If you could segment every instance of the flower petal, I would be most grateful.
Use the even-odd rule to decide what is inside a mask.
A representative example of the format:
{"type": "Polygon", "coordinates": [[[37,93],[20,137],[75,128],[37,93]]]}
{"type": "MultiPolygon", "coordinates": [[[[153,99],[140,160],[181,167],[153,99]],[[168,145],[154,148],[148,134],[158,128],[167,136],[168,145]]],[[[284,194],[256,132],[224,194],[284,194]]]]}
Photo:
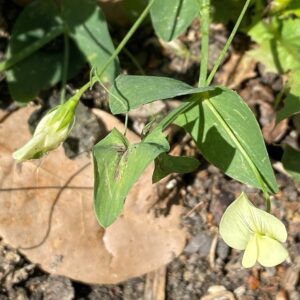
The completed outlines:
{"type": "Polygon", "coordinates": [[[45,114],[42,118],[37,125],[36,129],[35,127],[34,136],[35,136],[39,134],[44,133],[45,135],[45,128],[48,128],[49,126],[49,124],[55,115],[57,111],[58,108],[56,107],[45,114]]]}
{"type": "Polygon", "coordinates": [[[254,224],[256,232],[270,237],[281,242],[285,242],[287,238],[287,232],[284,224],[278,219],[272,215],[264,211],[253,206],[253,205],[249,200],[249,202],[251,206],[250,210],[252,215],[252,221],[254,224]]]}
{"type": "Polygon", "coordinates": [[[219,228],[220,229],[220,233],[224,241],[231,247],[240,250],[244,250],[246,247],[251,237],[255,232],[248,222],[249,208],[249,202],[243,192],[226,210],[222,217],[219,228]]]}
{"type": "Polygon", "coordinates": [[[19,149],[14,152],[12,156],[16,161],[21,162],[32,159],[40,158],[43,154],[43,142],[44,138],[43,135],[39,134],[34,136],[28,141],[28,142],[19,149]]]}
{"type": "Polygon", "coordinates": [[[236,249],[242,250],[245,249],[253,233],[269,236],[269,237],[284,243],[287,238],[287,232],[283,223],[272,215],[262,210],[255,207],[248,199],[246,195],[243,192],[226,210],[221,220],[220,227],[220,233],[225,242],[230,246],[236,249]]]}
{"type": "Polygon", "coordinates": [[[288,253],[284,246],[279,242],[267,236],[258,236],[257,238],[258,252],[258,261],[262,266],[267,267],[271,267],[277,265],[281,263],[288,257],[288,253]]]}
{"type": "Polygon", "coordinates": [[[242,263],[243,267],[248,268],[250,268],[254,266],[258,257],[258,253],[257,238],[255,233],[250,239],[245,250],[243,257],[242,263]]]}

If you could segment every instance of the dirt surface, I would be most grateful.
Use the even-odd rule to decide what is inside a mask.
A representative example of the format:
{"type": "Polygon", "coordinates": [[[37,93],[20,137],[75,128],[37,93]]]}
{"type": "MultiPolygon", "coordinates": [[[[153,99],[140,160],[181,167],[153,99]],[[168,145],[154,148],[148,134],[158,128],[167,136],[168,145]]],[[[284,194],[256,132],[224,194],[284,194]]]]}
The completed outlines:
{"type": "MultiPolygon", "coordinates": [[[[265,268],[257,266],[251,269],[241,268],[241,252],[230,249],[218,235],[218,225],[225,208],[242,191],[246,191],[251,199],[257,204],[261,204],[261,195],[255,190],[244,186],[228,178],[215,168],[207,164],[195,148],[192,141],[180,131],[173,130],[174,148],[179,147],[181,152],[197,156],[202,163],[198,172],[180,177],[176,176],[171,177],[165,188],[167,197],[163,198],[154,208],[158,214],[166,214],[173,203],[181,204],[184,208],[181,225],[190,233],[184,252],[164,269],[162,275],[150,274],[116,285],[89,285],[72,281],[67,278],[47,274],[28,261],[16,250],[0,241],[0,300],[5,299],[147,299],[153,290],[149,282],[153,275],[161,284],[162,288],[154,299],[161,299],[162,295],[171,300],[198,299],[257,299],[296,300],[300,299],[299,277],[300,273],[300,209],[299,205],[300,193],[300,185],[291,180],[276,167],[276,176],[281,190],[273,199],[273,211],[276,216],[282,219],[287,227],[289,235],[287,243],[290,256],[286,262],[275,268],[265,268]],[[185,147],[179,141],[182,137],[185,141],[185,147]]],[[[216,82],[226,84],[238,90],[255,113],[264,131],[265,139],[269,141],[268,148],[272,162],[276,165],[281,158],[282,150],[273,144],[285,141],[298,145],[299,139],[291,123],[282,125],[276,134],[269,129],[274,117],[273,105],[275,96],[282,86],[281,78],[274,74],[265,74],[261,65],[247,63],[246,72],[235,78],[230,77],[237,68],[233,59],[234,55],[243,57],[245,49],[251,46],[248,39],[243,35],[239,35],[231,48],[224,65],[216,77],[216,82]]],[[[185,35],[173,44],[161,44],[153,35],[152,29],[147,27],[137,33],[134,40],[127,47],[129,52],[136,58],[144,72],[149,75],[164,75],[183,80],[188,83],[195,84],[199,67],[197,60],[199,53],[198,23],[196,21],[185,35]]],[[[97,123],[94,119],[91,124],[84,126],[84,131],[80,132],[80,125],[75,131],[76,147],[68,146],[69,156],[73,157],[75,152],[89,151],[93,142],[101,136],[101,129],[97,130],[97,123]],[[92,130],[94,139],[87,138],[87,130],[92,130]]],[[[0,24],[2,28],[0,36],[0,58],[3,57],[12,22],[20,9],[13,4],[0,0],[0,24]]],[[[227,29],[220,25],[211,25],[210,66],[226,41],[227,29]]],[[[86,93],[82,102],[87,107],[99,107],[107,110],[107,104],[102,89],[96,86],[93,90],[86,93]]],[[[129,122],[130,128],[138,133],[149,118],[143,114],[137,114],[129,122]]],[[[140,74],[140,70],[123,52],[120,59],[125,71],[131,74],[140,74]]],[[[3,75],[0,80],[2,106],[12,109],[3,75]]],[[[70,90],[86,77],[86,70],[70,83],[70,90]]],[[[86,108],[82,108],[77,123],[82,125],[89,113],[86,108]]],[[[124,32],[118,32],[116,28],[111,28],[115,39],[119,40],[124,32]]],[[[163,113],[170,108],[166,104],[158,113],[163,113]]],[[[56,93],[55,87],[52,94],[56,93]]]]}
{"type": "MultiPolygon", "coordinates": [[[[290,257],[287,262],[275,268],[265,268],[258,266],[248,270],[241,267],[241,252],[230,249],[218,236],[217,225],[225,208],[245,187],[224,177],[216,168],[203,165],[201,170],[189,178],[173,178],[173,190],[190,180],[189,184],[179,189],[179,193],[174,201],[179,201],[186,209],[181,221],[191,236],[183,253],[166,267],[166,283],[165,287],[166,299],[198,299],[206,295],[212,296],[204,299],[217,299],[222,296],[226,299],[264,299],[300,299],[299,281],[300,263],[299,255],[300,247],[299,233],[300,223],[298,202],[300,193],[300,186],[295,184],[283,174],[277,176],[281,191],[273,202],[274,211],[277,216],[282,218],[289,231],[288,246],[290,257]]],[[[67,278],[45,274],[36,266],[31,264],[15,250],[1,243],[0,254],[0,299],[145,299],[147,275],[131,280],[119,285],[103,286],[91,286],[72,281],[67,278]]],[[[258,201],[258,195],[254,190],[246,189],[251,199],[258,201]]],[[[166,204],[160,204],[159,210],[163,210],[166,204]]]]}

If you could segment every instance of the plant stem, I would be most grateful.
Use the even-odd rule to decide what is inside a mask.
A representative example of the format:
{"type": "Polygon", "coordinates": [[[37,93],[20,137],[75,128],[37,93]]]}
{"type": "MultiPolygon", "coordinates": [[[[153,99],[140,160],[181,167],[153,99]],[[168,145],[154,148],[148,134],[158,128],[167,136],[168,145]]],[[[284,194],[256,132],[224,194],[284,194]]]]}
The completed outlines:
{"type": "Polygon", "coordinates": [[[99,81],[102,86],[105,87],[101,81],[100,78],[109,66],[117,56],[124,47],[128,41],[135,32],[147,15],[149,13],[150,9],[156,0],[151,0],[145,9],[140,16],[136,21],[123,39],[119,45],[112,54],[104,66],[101,70],[100,73],[98,73],[92,78],[85,85],[81,87],[73,97],[75,97],[79,100],[79,99],[86,90],[93,86],[93,84],[97,81],[99,81]]]}
{"type": "Polygon", "coordinates": [[[151,0],[147,6],[128,32],[116,49],[112,54],[106,63],[101,70],[98,75],[99,79],[103,75],[106,70],[118,55],[135,32],[146,17],[150,10],[152,6],[156,0],[151,0]]]}
{"type": "Polygon", "coordinates": [[[237,31],[246,12],[251,0],[246,0],[245,4],[234,27],[228,39],[217,60],[214,65],[212,70],[206,82],[207,85],[211,85],[210,84],[214,77],[219,67],[223,61],[228,50],[237,31]]]}
{"type": "Polygon", "coordinates": [[[64,32],[64,26],[60,26],[55,29],[54,29],[47,33],[45,35],[43,38],[39,39],[32,43],[24,49],[23,49],[15,54],[13,54],[13,56],[8,58],[4,61],[0,63],[0,72],[7,70],[11,68],[16,64],[26,58],[39,49],[64,32]]]}
{"type": "Polygon", "coordinates": [[[201,7],[200,5],[201,26],[201,55],[200,70],[198,86],[200,87],[204,85],[205,87],[208,70],[209,45],[209,35],[210,13],[210,0],[202,0],[201,7]]]}
{"type": "Polygon", "coordinates": [[[77,105],[79,101],[84,92],[90,88],[90,86],[94,83],[91,81],[89,81],[78,90],[77,91],[70,99],[67,100],[70,101],[74,101],[77,105]]]}
{"type": "Polygon", "coordinates": [[[65,99],[65,89],[67,81],[68,74],[69,58],[69,39],[67,31],[65,31],[64,34],[64,57],[62,75],[61,87],[60,96],[60,102],[61,104],[64,103],[65,99]]]}
{"type": "Polygon", "coordinates": [[[271,202],[269,194],[265,192],[263,192],[264,200],[264,204],[267,212],[270,213],[271,211],[271,202]]]}
{"type": "Polygon", "coordinates": [[[164,130],[173,122],[174,122],[177,117],[178,116],[186,111],[190,109],[194,106],[197,105],[197,102],[195,101],[199,100],[199,95],[193,95],[189,100],[189,101],[183,103],[178,107],[174,109],[170,112],[161,120],[157,126],[157,127],[161,127],[162,130],[164,130]]]}

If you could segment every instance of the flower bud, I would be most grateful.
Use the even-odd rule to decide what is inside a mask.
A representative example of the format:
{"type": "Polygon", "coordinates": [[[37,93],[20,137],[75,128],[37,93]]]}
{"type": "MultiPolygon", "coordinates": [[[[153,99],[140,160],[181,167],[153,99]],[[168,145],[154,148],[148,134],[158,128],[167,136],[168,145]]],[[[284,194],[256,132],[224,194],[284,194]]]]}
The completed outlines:
{"type": "Polygon", "coordinates": [[[77,98],[73,97],[65,103],[58,106],[48,112],[40,121],[35,130],[32,138],[22,147],[13,153],[13,157],[16,161],[21,162],[32,159],[36,159],[41,157],[48,152],[58,147],[68,136],[74,124],[75,118],[75,110],[77,106],[78,102],[77,98]]]}
{"type": "Polygon", "coordinates": [[[274,12],[278,12],[285,9],[291,2],[291,0],[273,0],[271,4],[271,11],[274,12]]]}

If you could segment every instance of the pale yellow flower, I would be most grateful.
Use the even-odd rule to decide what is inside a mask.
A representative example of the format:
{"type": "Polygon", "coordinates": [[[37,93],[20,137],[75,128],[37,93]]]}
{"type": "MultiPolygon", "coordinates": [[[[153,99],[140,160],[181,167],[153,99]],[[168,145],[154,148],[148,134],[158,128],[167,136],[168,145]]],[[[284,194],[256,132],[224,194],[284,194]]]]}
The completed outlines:
{"type": "Polygon", "coordinates": [[[272,215],[262,210],[255,207],[248,199],[246,195],[242,193],[226,210],[220,222],[220,233],[224,241],[232,248],[245,251],[243,256],[242,265],[247,268],[254,266],[257,260],[262,265],[266,267],[271,267],[282,263],[288,256],[288,252],[282,244],[287,240],[287,232],[283,223],[272,215]]]}

